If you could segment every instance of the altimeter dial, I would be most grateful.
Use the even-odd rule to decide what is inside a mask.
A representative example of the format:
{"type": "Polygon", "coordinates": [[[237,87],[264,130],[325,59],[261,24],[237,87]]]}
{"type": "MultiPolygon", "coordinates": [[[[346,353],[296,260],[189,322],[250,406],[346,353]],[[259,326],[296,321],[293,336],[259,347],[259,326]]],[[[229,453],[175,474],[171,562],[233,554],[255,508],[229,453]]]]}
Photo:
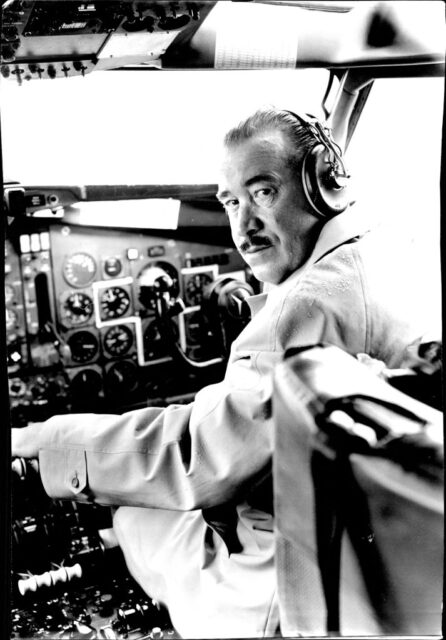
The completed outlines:
{"type": "Polygon", "coordinates": [[[88,321],[91,317],[93,313],[93,302],[90,296],[84,293],[76,292],[69,295],[66,299],[63,305],[64,317],[72,324],[77,325],[88,321]]]}

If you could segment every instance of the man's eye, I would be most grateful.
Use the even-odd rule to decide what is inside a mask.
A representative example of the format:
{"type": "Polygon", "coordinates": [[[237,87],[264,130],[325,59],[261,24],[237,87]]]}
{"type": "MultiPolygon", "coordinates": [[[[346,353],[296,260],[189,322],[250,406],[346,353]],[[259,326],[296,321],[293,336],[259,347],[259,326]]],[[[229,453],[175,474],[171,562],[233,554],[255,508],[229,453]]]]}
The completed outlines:
{"type": "Polygon", "coordinates": [[[234,199],[233,199],[223,202],[223,205],[227,213],[235,212],[238,206],[238,200],[234,199]]]}
{"type": "Polygon", "coordinates": [[[273,188],[263,188],[255,191],[254,195],[254,199],[257,204],[262,204],[267,205],[272,203],[274,199],[276,192],[273,188]]]}

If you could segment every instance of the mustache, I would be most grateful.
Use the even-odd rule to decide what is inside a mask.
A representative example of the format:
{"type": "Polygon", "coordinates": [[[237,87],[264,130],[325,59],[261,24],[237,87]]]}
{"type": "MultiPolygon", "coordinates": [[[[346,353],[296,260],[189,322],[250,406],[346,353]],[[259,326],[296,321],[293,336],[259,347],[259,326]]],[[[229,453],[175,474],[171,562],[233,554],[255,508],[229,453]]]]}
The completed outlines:
{"type": "Polygon", "coordinates": [[[241,253],[248,251],[252,247],[267,247],[272,246],[272,242],[267,236],[256,235],[244,241],[239,245],[239,249],[241,253]]]}

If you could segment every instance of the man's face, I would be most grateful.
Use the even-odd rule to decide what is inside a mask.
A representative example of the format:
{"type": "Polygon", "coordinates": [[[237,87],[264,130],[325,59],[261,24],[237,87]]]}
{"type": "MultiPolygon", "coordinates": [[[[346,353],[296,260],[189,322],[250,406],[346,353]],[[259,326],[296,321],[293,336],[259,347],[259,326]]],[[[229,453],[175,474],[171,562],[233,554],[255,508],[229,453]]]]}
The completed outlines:
{"type": "Polygon", "coordinates": [[[305,202],[300,180],[289,164],[289,143],[281,131],[272,130],[260,133],[250,139],[226,149],[224,153],[218,196],[228,214],[233,240],[245,261],[251,268],[255,277],[261,281],[276,284],[280,283],[305,262],[313,248],[321,227],[320,221],[309,211],[305,202]]]}

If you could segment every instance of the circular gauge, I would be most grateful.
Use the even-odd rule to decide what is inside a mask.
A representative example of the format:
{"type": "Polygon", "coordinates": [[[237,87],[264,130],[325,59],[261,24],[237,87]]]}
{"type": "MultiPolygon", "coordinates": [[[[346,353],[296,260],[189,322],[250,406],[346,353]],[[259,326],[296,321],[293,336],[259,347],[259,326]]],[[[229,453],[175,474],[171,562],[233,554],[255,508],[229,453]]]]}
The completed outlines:
{"type": "Polygon", "coordinates": [[[120,287],[110,287],[102,293],[100,301],[101,315],[102,319],[112,319],[121,317],[126,313],[130,306],[130,298],[128,292],[124,289],[120,287]]]}
{"type": "Polygon", "coordinates": [[[6,319],[6,329],[9,331],[15,328],[15,327],[18,320],[17,314],[12,310],[7,308],[5,309],[6,319]]]}
{"type": "Polygon", "coordinates": [[[179,292],[178,273],[174,266],[167,262],[161,261],[156,261],[148,264],[142,269],[138,276],[139,283],[141,286],[160,287],[165,290],[169,290],[172,295],[176,296],[179,292]]]}
{"type": "Polygon", "coordinates": [[[203,297],[203,291],[206,285],[210,284],[214,280],[208,273],[197,273],[189,277],[185,285],[185,293],[186,301],[192,306],[201,304],[203,297]]]}
{"type": "Polygon", "coordinates": [[[27,389],[26,385],[24,381],[18,378],[14,378],[9,380],[9,392],[12,397],[21,397],[25,395],[27,389]]]}
{"type": "Polygon", "coordinates": [[[15,296],[15,292],[13,286],[9,284],[5,284],[5,304],[9,304],[13,301],[15,296]]]}
{"type": "Polygon", "coordinates": [[[98,352],[99,344],[97,337],[89,331],[81,330],[71,335],[67,342],[70,348],[72,361],[79,363],[85,363],[95,357],[98,352]]]}
{"type": "Polygon", "coordinates": [[[74,376],[71,382],[70,388],[71,392],[77,399],[81,399],[84,401],[98,396],[102,389],[102,378],[99,372],[93,369],[84,369],[74,376]]]}
{"type": "Polygon", "coordinates": [[[93,300],[86,294],[78,292],[77,293],[73,293],[67,297],[64,303],[63,308],[65,316],[72,324],[80,324],[86,322],[93,315],[93,300]]]}
{"type": "Polygon", "coordinates": [[[84,287],[91,283],[96,275],[97,266],[93,256],[83,252],[78,252],[68,257],[65,261],[63,268],[63,275],[68,284],[74,287],[84,287]]]}
{"type": "Polygon", "coordinates": [[[116,257],[107,257],[104,262],[104,270],[105,274],[112,277],[116,277],[121,273],[122,269],[122,263],[120,259],[116,257]]]}
{"type": "Polygon", "coordinates": [[[108,371],[106,377],[107,385],[111,392],[129,393],[135,390],[138,384],[138,374],[137,367],[134,362],[127,360],[122,360],[112,365],[108,371]]]}
{"type": "Polygon", "coordinates": [[[178,295],[179,291],[178,271],[173,265],[167,262],[163,261],[157,261],[154,265],[164,270],[169,275],[172,280],[173,285],[172,286],[172,295],[178,295]]]}
{"type": "MultiPolygon", "coordinates": [[[[143,341],[144,357],[146,361],[169,357],[168,347],[165,342],[159,331],[156,320],[150,321],[145,330],[143,336],[143,341]]],[[[178,337],[178,332],[177,325],[173,323],[172,326],[173,336],[176,340],[178,337]]]]}
{"type": "Polygon", "coordinates": [[[133,343],[133,334],[130,328],[124,325],[116,325],[107,330],[104,336],[103,341],[104,349],[109,355],[116,356],[127,354],[133,343]]]}

